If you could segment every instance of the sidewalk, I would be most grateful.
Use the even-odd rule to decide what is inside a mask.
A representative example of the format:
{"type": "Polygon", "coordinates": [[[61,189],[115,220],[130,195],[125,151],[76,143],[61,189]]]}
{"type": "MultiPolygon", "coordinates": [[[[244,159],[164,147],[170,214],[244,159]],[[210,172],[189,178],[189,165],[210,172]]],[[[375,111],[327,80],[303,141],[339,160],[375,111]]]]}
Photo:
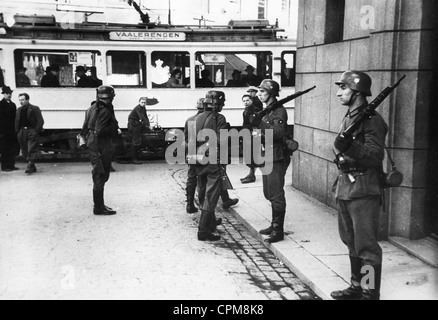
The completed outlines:
{"type": "MultiPolygon", "coordinates": [[[[347,248],[341,241],[338,234],[337,215],[335,210],[317,201],[295,189],[291,185],[291,165],[287,174],[286,186],[287,210],[285,224],[285,231],[287,235],[284,241],[270,245],[266,244],[298,277],[308,285],[323,299],[331,299],[330,294],[333,290],[344,289],[349,285],[350,271],[347,248]]],[[[438,300],[438,269],[427,264],[385,241],[380,243],[383,250],[383,267],[381,300],[438,300]]],[[[230,191],[230,195],[240,198],[240,203],[230,210],[251,232],[258,239],[263,240],[265,236],[259,235],[258,230],[268,227],[271,219],[271,211],[269,202],[263,197],[261,174],[257,171],[257,183],[242,185],[239,179],[247,175],[249,169],[243,165],[230,165],[226,168],[235,190],[230,191]]]]}

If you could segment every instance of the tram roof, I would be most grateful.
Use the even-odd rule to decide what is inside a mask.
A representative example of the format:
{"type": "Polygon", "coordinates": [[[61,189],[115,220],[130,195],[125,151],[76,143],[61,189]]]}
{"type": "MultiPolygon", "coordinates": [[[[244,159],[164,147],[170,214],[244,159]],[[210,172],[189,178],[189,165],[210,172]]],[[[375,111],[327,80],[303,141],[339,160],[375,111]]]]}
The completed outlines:
{"type": "Polygon", "coordinates": [[[110,34],[116,32],[123,34],[142,34],[185,33],[184,42],[235,41],[245,42],[254,41],[273,41],[278,40],[277,33],[285,30],[269,24],[267,20],[231,20],[229,24],[225,26],[188,26],[144,24],[127,24],[86,22],[80,23],[57,22],[54,16],[41,16],[35,15],[31,16],[19,15],[15,15],[15,24],[10,27],[0,20],[0,28],[2,28],[7,32],[0,33],[0,37],[13,38],[35,39],[80,40],[112,40],[110,34]]]}

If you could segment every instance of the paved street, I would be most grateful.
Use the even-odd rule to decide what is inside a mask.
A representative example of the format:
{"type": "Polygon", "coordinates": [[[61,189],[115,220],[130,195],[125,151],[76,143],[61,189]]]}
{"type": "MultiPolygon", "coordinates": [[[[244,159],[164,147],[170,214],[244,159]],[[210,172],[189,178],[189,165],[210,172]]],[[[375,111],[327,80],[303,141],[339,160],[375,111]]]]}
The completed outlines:
{"type": "Polygon", "coordinates": [[[179,299],[183,300],[214,299],[249,300],[314,299],[318,298],[294,274],[256,239],[229,213],[221,211],[217,214],[225,220],[219,231],[224,240],[214,243],[196,241],[198,214],[190,215],[185,213],[185,190],[186,166],[170,166],[163,162],[150,162],[141,166],[114,164],[118,172],[113,173],[106,187],[106,204],[118,210],[117,216],[101,217],[92,215],[92,196],[91,165],[85,163],[50,163],[38,164],[38,174],[27,176],[21,171],[10,173],[0,173],[0,299],[179,299]]]}

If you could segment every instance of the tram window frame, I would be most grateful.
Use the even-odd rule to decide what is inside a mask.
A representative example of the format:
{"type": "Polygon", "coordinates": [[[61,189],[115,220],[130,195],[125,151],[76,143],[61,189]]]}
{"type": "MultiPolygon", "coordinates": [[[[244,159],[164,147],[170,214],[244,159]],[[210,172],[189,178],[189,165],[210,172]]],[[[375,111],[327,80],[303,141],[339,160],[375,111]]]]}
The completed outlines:
{"type": "MultiPolygon", "coordinates": [[[[110,50],[106,52],[106,75],[108,84],[116,88],[142,88],[146,87],[147,82],[146,63],[146,55],[144,51],[120,50],[110,50]],[[115,53],[124,55],[131,54],[138,55],[139,59],[138,60],[138,69],[139,73],[131,73],[131,75],[138,75],[138,80],[137,84],[129,84],[123,83],[125,84],[114,83],[111,76],[115,74],[124,75],[120,73],[108,73],[114,69],[114,62],[113,57],[109,58],[111,53],[115,53]]],[[[121,68],[126,70],[127,66],[123,67],[117,66],[117,69],[121,68]]],[[[126,59],[127,61],[131,61],[130,59],[126,59]]]]}
{"type": "MultiPolygon", "coordinates": [[[[101,60],[102,54],[99,50],[61,50],[39,49],[19,49],[14,49],[14,65],[15,83],[17,88],[36,88],[41,87],[41,79],[46,73],[48,66],[55,64],[59,66],[60,72],[58,76],[61,88],[78,88],[78,82],[75,70],[77,66],[81,65],[88,68],[87,73],[91,67],[95,67],[99,70],[102,70],[101,60]],[[39,67],[33,68],[29,68],[24,62],[25,54],[29,55],[40,56],[45,55],[50,56],[64,56],[64,59],[56,59],[45,63],[38,60],[39,67]],[[90,62],[84,60],[84,64],[76,63],[81,60],[71,61],[71,53],[91,53],[90,62]],[[20,70],[25,70],[25,74],[31,83],[30,85],[24,85],[18,82],[17,76],[20,70]],[[35,71],[35,76],[32,75],[35,71]],[[63,79],[68,79],[64,81],[63,79]]],[[[99,85],[93,85],[93,87],[97,87],[99,85]]],[[[48,56],[46,60],[50,60],[48,56]]],[[[97,75],[100,76],[99,72],[97,75]]],[[[82,57],[87,59],[87,57],[82,57]]]]}
{"type": "MultiPolygon", "coordinates": [[[[156,76],[152,75],[151,78],[152,88],[179,89],[190,88],[190,71],[191,73],[190,64],[190,52],[186,51],[167,51],[157,50],[151,52],[151,62],[150,66],[151,70],[151,73],[156,72],[153,70],[159,68],[156,64],[157,61],[162,61],[161,65],[165,72],[167,71],[168,78],[165,82],[157,83],[154,82],[156,76]],[[167,82],[170,80],[172,72],[178,69],[181,71],[181,81],[182,79],[181,87],[171,87],[167,86],[167,82]],[[184,55],[184,57],[177,58],[177,55],[184,55]],[[166,54],[169,57],[165,57],[166,54]],[[172,59],[172,55],[174,56],[172,59]]],[[[164,78],[164,72],[159,76],[157,72],[157,76],[164,78]]]]}
{"type": "Polygon", "coordinates": [[[297,55],[295,50],[291,51],[286,51],[282,52],[281,59],[282,63],[281,68],[281,86],[284,87],[295,87],[296,83],[296,61],[297,55]],[[294,55],[293,56],[293,67],[291,68],[285,68],[286,64],[287,65],[286,61],[285,56],[290,54],[294,55]],[[291,77],[287,77],[287,74],[284,72],[288,69],[290,69],[293,76],[291,77]]]}
{"type": "MultiPolygon", "coordinates": [[[[197,77],[195,82],[198,82],[202,71],[207,64],[203,64],[202,61],[201,55],[225,55],[225,61],[223,67],[219,64],[209,64],[209,70],[211,75],[210,79],[214,82],[214,87],[223,88],[237,88],[242,87],[257,86],[265,79],[272,79],[273,69],[273,51],[243,51],[199,51],[195,53],[195,70],[197,77]],[[236,70],[240,71],[243,82],[247,74],[246,70],[248,66],[253,67],[259,79],[255,80],[259,83],[248,84],[247,82],[236,85],[228,85],[228,81],[232,79],[232,75],[235,69],[236,70]],[[237,69],[232,63],[228,62],[229,67],[227,67],[226,56],[228,55],[253,55],[255,59],[255,62],[245,62],[240,58],[243,62],[243,67],[237,69]],[[219,70],[223,73],[222,82],[213,79],[215,74],[219,72],[219,70]],[[264,65],[265,67],[266,71],[261,71],[260,67],[264,65]],[[259,57],[259,55],[264,55],[264,57],[259,57]]],[[[197,88],[203,88],[205,87],[196,85],[197,88]]],[[[217,63],[221,63],[222,59],[218,58],[219,62],[217,63]]]]}

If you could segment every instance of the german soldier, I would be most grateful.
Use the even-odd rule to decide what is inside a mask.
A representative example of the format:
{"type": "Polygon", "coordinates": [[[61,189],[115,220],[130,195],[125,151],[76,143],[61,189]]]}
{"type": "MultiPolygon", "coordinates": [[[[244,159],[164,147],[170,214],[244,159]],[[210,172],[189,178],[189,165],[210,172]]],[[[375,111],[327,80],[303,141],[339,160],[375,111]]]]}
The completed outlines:
{"type": "MultiPolygon", "coordinates": [[[[216,220],[215,215],[215,209],[222,190],[221,170],[223,169],[218,161],[219,157],[205,165],[197,165],[196,169],[199,181],[201,211],[202,211],[199,223],[198,232],[198,240],[203,241],[216,241],[222,239],[213,233],[216,229],[216,225],[221,223],[220,219],[216,220]]],[[[207,93],[204,102],[205,109],[203,113],[199,114],[196,118],[196,137],[202,129],[209,129],[216,132],[218,147],[220,144],[220,130],[229,128],[224,116],[219,113],[223,108],[225,101],[225,92],[212,90],[207,93]]]]}
{"type": "Polygon", "coordinates": [[[104,187],[110,176],[111,162],[114,152],[114,147],[112,141],[120,132],[117,121],[115,117],[114,109],[112,102],[115,96],[114,88],[110,86],[100,86],[97,90],[97,99],[87,111],[82,131],[82,135],[86,138],[90,159],[92,166],[94,213],[96,215],[113,215],[117,212],[106,206],[104,202],[104,187]]]}
{"type": "Polygon", "coordinates": [[[283,105],[278,105],[277,100],[280,91],[279,84],[275,81],[266,79],[261,82],[259,88],[258,95],[260,99],[264,104],[268,112],[263,118],[258,128],[262,130],[262,134],[267,130],[273,130],[273,168],[271,173],[263,175],[263,190],[265,198],[271,202],[272,212],[272,219],[271,226],[260,231],[261,234],[270,236],[265,241],[269,243],[274,243],[284,240],[284,224],[286,209],[286,203],[284,187],[285,181],[285,175],[291,160],[290,155],[284,151],[284,138],[288,131],[288,117],[287,112],[283,105]]]}
{"type": "Polygon", "coordinates": [[[348,107],[348,111],[342,122],[340,134],[336,138],[334,145],[344,160],[338,164],[340,171],[334,188],[338,206],[339,222],[339,231],[341,239],[347,246],[349,251],[351,270],[351,286],[344,290],[331,292],[331,296],[338,300],[378,300],[380,296],[380,288],[382,264],[382,250],[378,243],[378,231],[380,207],[382,203],[381,197],[382,191],[380,181],[380,174],[384,157],[384,146],[388,127],[383,118],[376,112],[362,124],[350,138],[345,138],[341,133],[352,124],[364,108],[368,105],[367,97],[371,95],[371,79],[366,73],[355,71],[346,71],[336,84],[340,87],[336,95],[340,100],[342,105],[348,107]],[[362,283],[362,274],[371,270],[371,281],[368,287],[362,283]]]}
{"type": "Polygon", "coordinates": [[[138,151],[140,150],[142,139],[142,134],[146,132],[150,131],[150,124],[146,109],[147,97],[141,97],[139,100],[139,104],[133,109],[128,118],[128,131],[132,138],[131,155],[131,163],[136,164],[142,164],[142,162],[138,160],[138,151]]]}

